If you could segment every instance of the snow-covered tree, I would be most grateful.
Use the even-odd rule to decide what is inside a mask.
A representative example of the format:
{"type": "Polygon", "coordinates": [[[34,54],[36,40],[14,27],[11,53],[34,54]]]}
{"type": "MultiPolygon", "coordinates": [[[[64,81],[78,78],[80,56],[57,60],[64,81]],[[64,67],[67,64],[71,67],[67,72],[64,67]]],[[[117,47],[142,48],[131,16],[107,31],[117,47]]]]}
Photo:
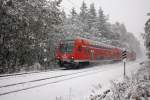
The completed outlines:
{"type": "Polygon", "coordinates": [[[104,14],[103,10],[100,8],[99,7],[98,14],[98,18],[97,27],[99,31],[100,34],[101,32],[102,36],[107,37],[108,34],[109,36],[107,25],[107,19],[105,15],[104,14]]]}
{"type": "Polygon", "coordinates": [[[78,18],[78,14],[76,12],[75,8],[72,8],[71,12],[70,13],[69,17],[67,17],[64,23],[63,28],[64,32],[63,30],[64,34],[65,37],[67,34],[70,35],[75,34],[77,31],[78,24],[77,26],[78,18]]]}
{"type": "Polygon", "coordinates": [[[71,13],[71,18],[73,19],[77,16],[77,12],[76,12],[75,8],[72,8],[71,13]]]}
{"type": "Polygon", "coordinates": [[[144,36],[145,40],[145,44],[147,49],[147,54],[150,59],[150,20],[149,18],[145,24],[145,38],[144,36]]]}
{"type": "Polygon", "coordinates": [[[80,8],[80,12],[79,16],[80,20],[82,23],[83,32],[88,32],[88,9],[86,4],[83,0],[83,2],[80,8]]]}
{"type": "MultiPolygon", "coordinates": [[[[57,1],[37,0],[1,0],[0,3],[0,28],[1,26],[0,33],[1,40],[0,45],[0,71],[1,73],[8,72],[15,72],[16,70],[20,70],[19,66],[22,65],[26,64],[31,65],[35,62],[42,61],[43,55],[43,49],[47,47],[48,42],[49,38],[49,35],[55,37],[55,33],[60,31],[59,26],[60,26],[62,22],[60,16],[60,12],[58,6],[59,2],[61,1],[57,1]]],[[[51,41],[54,38],[50,38],[51,41]]]]}
{"type": "Polygon", "coordinates": [[[90,6],[88,13],[88,23],[89,33],[93,34],[97,33],[96,24],[97,17],[96,12],[96,10],[93,2],[90,6]]]}
{"type": "Polygon", "coordinates": [[[80,18],[83,23],[87,18],[88,16],[88,11],[86,3],[85,4],[84,0],[80,8],[81,12],[80,10],[80,18]]]}

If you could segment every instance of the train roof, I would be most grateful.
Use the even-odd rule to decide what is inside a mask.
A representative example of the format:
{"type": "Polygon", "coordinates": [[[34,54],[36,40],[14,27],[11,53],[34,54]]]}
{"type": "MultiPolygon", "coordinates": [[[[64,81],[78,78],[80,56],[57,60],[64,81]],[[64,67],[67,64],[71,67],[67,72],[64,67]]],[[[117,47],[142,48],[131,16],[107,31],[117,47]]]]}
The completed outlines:
{"type": "MultiPolygon", "coordinates": [[[[87,38],[77,37],[78,39],[83,39],[83,40],[86,40],[89,41],[91,45],[97,45],[97,46],[101,46],[106,48],[119,48],[111,45],[109,45],[98,41],[94,41],[94,40],[86,39],[87,38]]],[[[120,48],[119,49],[120,49],[120,48]]]]}
{"type": "Polygon", "coordinates": [[[79,37],[68,38],[61,41],[73,41],[77,39],[81,39],[89,41],[89,42],[91,45],[100,46],[106,48],[117,48],[122,50],[122,48],[121,48],[107,44],[102,42],[92,40],[85,38],[81,37],[77,36],[79,37]]]}

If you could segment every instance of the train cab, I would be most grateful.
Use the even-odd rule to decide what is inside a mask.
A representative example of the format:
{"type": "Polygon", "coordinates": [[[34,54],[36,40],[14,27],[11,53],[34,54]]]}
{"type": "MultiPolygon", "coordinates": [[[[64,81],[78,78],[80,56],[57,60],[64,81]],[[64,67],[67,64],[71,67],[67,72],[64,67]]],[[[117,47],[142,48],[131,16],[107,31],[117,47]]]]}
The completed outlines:
{"type": "Polygon", "coordinates": [[[57,45],[56,54],[56,59],[58,63],[61,67],[64,66],[65,63],[73,63],[74,57],[74,53],[75,41],[73,40],[63,40],[63,42],[62,40],[58,46],[57,45]]]}

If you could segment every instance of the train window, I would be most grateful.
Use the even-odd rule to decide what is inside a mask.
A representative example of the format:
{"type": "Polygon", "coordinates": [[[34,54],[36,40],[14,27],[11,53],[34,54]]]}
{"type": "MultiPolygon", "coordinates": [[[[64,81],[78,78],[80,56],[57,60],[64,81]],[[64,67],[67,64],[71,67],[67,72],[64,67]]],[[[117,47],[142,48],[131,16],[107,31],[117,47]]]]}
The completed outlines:
{"type": "Polygon", "coordinates": [[[61,52],[66,53],[72,53],[73,52],[74,44],[75,43],[71,43],[67,42],[63,44],[62,45],[61,43],[59,48],[61,52]]]}

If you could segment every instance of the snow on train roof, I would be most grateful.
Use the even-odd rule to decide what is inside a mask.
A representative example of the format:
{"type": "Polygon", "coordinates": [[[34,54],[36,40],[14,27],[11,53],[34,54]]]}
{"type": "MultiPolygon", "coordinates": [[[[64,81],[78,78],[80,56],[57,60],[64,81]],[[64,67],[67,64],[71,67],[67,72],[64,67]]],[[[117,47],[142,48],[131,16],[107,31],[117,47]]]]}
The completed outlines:
{"type": "Polygon", "coordinates": [[[107,48],[117,48],[117,47],[103,43],[101,42],[95,41],[88,39],[80,37],[77,37],[77,38],[89,41],[91,45],[95,45],[100,46],[107,48]]]}
{"type": "Polygon", "coordinates": [[[92,40],[85,38],[77,36],[77,37],[68,38],[61,41],[72,41],[76,39],[81,39],[89,41],[91,45],[100,46],[106,48],[117,48],[121,49],[121,48],[110,45],[107,44],[102,42],[92,40]]]}

